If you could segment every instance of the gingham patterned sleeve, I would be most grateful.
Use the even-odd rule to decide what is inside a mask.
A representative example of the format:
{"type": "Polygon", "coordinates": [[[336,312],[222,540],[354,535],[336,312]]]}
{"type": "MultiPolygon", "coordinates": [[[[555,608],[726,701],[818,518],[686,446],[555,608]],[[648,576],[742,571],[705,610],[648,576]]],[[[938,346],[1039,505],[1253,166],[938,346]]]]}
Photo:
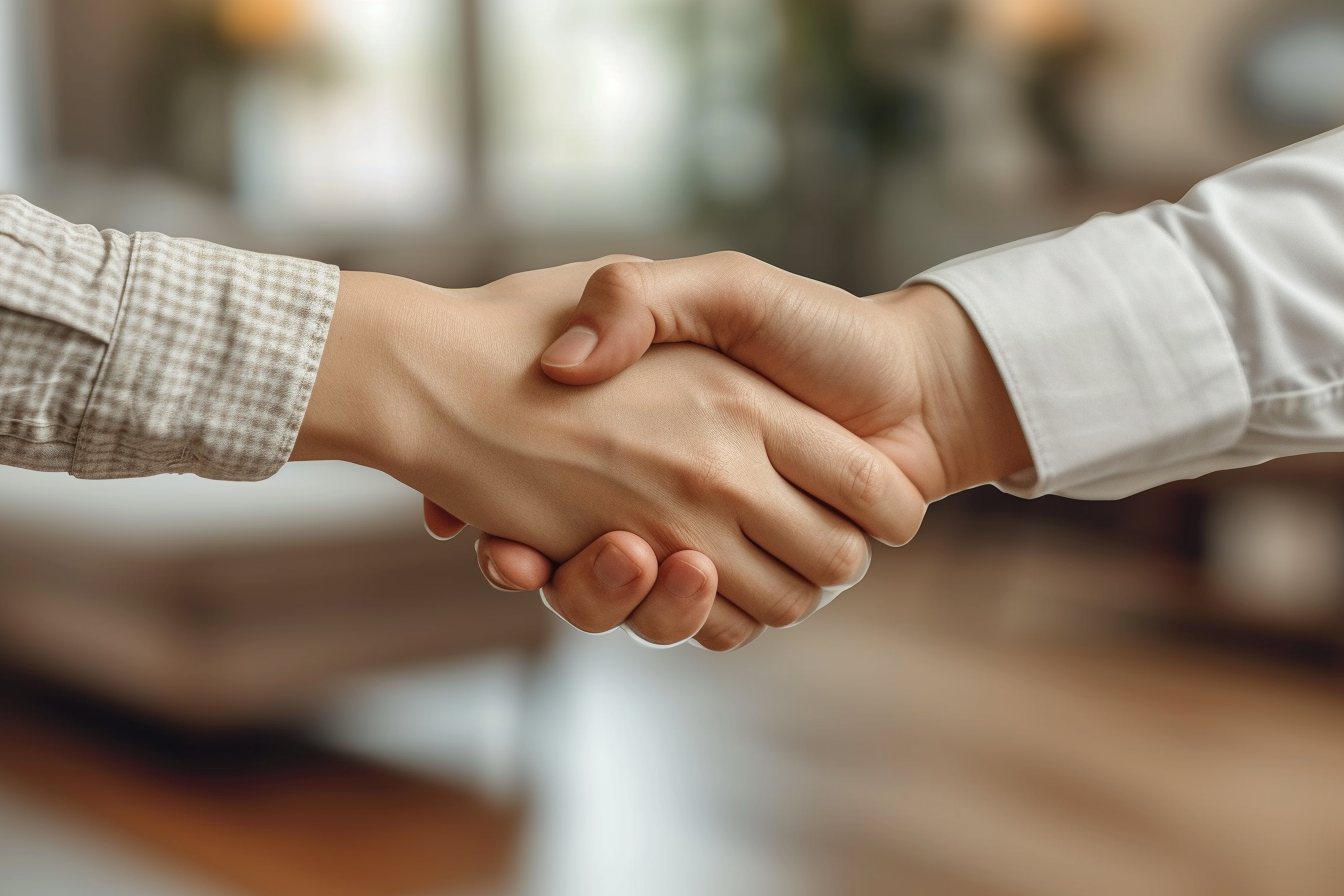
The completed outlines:
{"type": "Polygon", "coordinates": [[[71,224],[14,196],[0,196],[0,464],[71,473],[79,478],[127,478],[174,472],[218,479],[257,480],[270,476],[289,458],[314,382],[339,288],[339,270],[313,261],[252,253],[154,233],[127,234],[71,224]]]}

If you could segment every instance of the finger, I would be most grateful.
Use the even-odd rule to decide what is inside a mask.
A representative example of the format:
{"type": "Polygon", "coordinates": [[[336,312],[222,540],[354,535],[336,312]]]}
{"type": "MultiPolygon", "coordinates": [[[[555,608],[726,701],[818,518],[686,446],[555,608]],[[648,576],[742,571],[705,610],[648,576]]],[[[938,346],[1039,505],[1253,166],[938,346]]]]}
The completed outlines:
{"type": "Polygon", "coordinates": [[[734,481],[719,484],[724,499],[738,505],[738,531],[705,548],[719,569],[719,592],[755,621],[774,629],[793,626],[863,577],[871,557],[867,535],[849,522],[776,475],[750,484],[734,481]]]}
{"type": "MultiPolygon", "coordinates": [[[[830,507],[868,533],[889,545],[906,544],[918,532],[927,504],[921,492],[889,457],[825,416],[786,396],[779,396],[780,410],[762,415],[767,456],[778,473],[797,488],[830,507]]],[[[814,579],[819,584],[838,584],[814,579]]],[[[844,545],[836,545],[843,554],[844,545]]]]}
{"type": "Polygon", "coordinates": [[[730,601],[720,596],[713,604],[708,617],[692,642],[710,651],[723,652],[735,650],[752,642],[765,631],[765,627],[730,601]]]}
{"type": "Polygon", "coordinates": [[[654,557],[651,547],[630,533],[616,532],[600,538],[569,562],[551,580],[551,563],[544,555],[520,543],[484,534],[476,543],[478,561],[487,580],[500,590],[519,591],[544,588],[544,600],[554,613],[582,630],[591,632],[608,631],[627,620],[640,638],[656,644],[672,643],[686,639],[684,632],[703,634],[702,646],[715,651],[731,650],[755,638],[764,627],[714,591],[718,571],[707,557],[694,551],[682,551],[669,558],[658,571],[621,588],[611,589],[596,574],[592,564],[596,555],[611,539],[634,555],[644,554],[646,563],[654,557]],[[689,597],[683,595],[688,589],[676,581],[672,571],[687,565],[704,579],[689,597]],[[608,606],[591,609],[594,602],[608,606]],[[649,579],[655,582],[653,589],[646,586],[649,579]]]}
{"type": "Polygon", "coordinates": [[[660,567],[657,580],[648,594],[631,613],[625,623],[628,630],[640,640],[658,646],[669,646],[688,640],[699,632],[707,620],[716,597],[718,577],[714,563],[705,555],[695,551],[681,551],[667,558],[660,567]]]}
{"type": "Polygon", "coordinates": [[[430,536],[441,541],[449,540],[461,532],[466,524],[426,497],[423,502],[423,512],[425,528],[430,536]]]}
{"type": "Polygon", "coordinates": [[[598,268],[589,277],[581,299],[564,333],[540,356],[543,370],[556,381],[571,384],[589,384],[605,380],[635,363],[654,342],[694,342],[729,353],[741,336],[755,327],[765,309],[760,300],[782,297],[786,273],[738,253],[718,253],[700,258],[663,262],[621,261],[598,268]],[[780,289],[762,288],[778,279],[780,289]]]}
{"type": "Polygon", "coordinates": [[[499,590],[510,591],[527,591],[540,589],[552,579],[553,564],[545,555],[526,545],[486,534],[479,538],[475,545],[479,567],[488,582],[499,590]]]}
{"type": "Polygon", "coordinates": [[[769,610],[769,618],[756,615],[754,605],[738,603],[741,607],[772,627],[792,627],[860,581],[869,568],[871,552],[867,535],[851,523],[781,480],[777,487],[758,493],[756,507],[744,516],[741,523],[743,534],[764,552],[787,563],[789,569],[815,587],[787,607],[777,606],[769,610]]]}
{"type": "MultiPolygon", "coordinates": [[[[719,573],[719,593],[755,623],[774,628],[787,627],[806,617],[818,607],[823,597],[821,588],[757,545],[745,534],[740,533],[731,543],[717,545],[707,552],[713,559],[719,573]]],[[[781,554],[802,553],[809,549],[806,539],[801,537],[787,550],[780,550],[781,554]]]]}
{"type": "Polygon", "coordinates": [[[564,332],[543,353],[540,360],[543,370],[554,379],[567,384],[589,384],[601,381],[628,367],[641,357],[653,342],[656,334],[656,322],[647,302],[646,278],[651,270],[649,265],[634,263],[617,263],[598,269],[588,280],[579,303],[564,332]]]}
{"type": "Polygon", "coordinates": [[[620,626],[650,592],[659,576],[659,567],[655,553],[643,539],[629,532],[612,532],[602,536],[556,570],[551,582],[543,588],[543,600],[557,615],[582,631],[593,633],[605,632],[620,626]]]}
{"type": "MultiPolygon", "coordinates": [[[[829,507],[805,493],[785,478],[786,474],[771,456],[770,461],[780,475],[772,477],[739,495],[746,505],[739,515],[740,530],[757,547],[786,564],[790,569],[814,585],[822,588],[851,587],[866,572],[870,559],[869,541],[864,531],[829,507]]],[[[803,458],[808,473],[823,481],[828,474],[810,469],[827,470],[835,463],[835,452],[819,451],[803,458]]],[[[792,430],[807,430],[816,428],[810,410],[794,404],[792,430]]],[[[765,425],[767,455],[771,447],[769,431],[777,422],[771,414],[765,425]]],[[[841,434],[864,448],[867,444],[840,429],[841,434]]],[[[799,438],[808,441],[810,436],[800,434],[799,438]]],[[[821,497],[830,497],[822,490],[821,497]]]]}

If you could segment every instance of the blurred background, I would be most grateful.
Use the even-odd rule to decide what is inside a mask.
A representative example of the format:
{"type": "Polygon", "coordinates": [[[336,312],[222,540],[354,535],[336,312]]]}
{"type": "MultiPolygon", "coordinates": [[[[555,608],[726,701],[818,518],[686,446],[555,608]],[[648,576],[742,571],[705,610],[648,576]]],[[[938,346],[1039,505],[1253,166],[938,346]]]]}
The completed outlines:
{"type": "MultiPolygon", "coordinates": [[[[7,896],[488,896],[492,894],[1338,894],[1344,886],[1344,461],[1323,454],[1168,486],[1119,503],[1022,502],[983,488],[939,503],[911,547],[877,550],[869,578],[811,622],[728,656],[640,649],[620,635],[593,639],[564,630],[531,595],[498,595],[478,581],[469,534],[441,546],[420,531],[418,497],[381,475],[338,465],[300,465],[261,485],[174,478],[93,483],[7,470],[0,474],[0,894],[7,896]]],[[[1344,3],[1266,0],[0,0],[0,186],[78,223],[187,236],[466,287],[518,270],[621,251],[663,258],[731,247],[863,294],[891,289],[924,268],[966,252],[1182,194],[1201,177],[1344,122],[1344,3]]]]}

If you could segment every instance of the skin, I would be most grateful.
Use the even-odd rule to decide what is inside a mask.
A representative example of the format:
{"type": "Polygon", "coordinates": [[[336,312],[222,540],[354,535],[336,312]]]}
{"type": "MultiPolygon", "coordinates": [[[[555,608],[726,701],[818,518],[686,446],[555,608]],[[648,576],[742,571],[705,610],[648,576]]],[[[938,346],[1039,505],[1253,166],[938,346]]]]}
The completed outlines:
{"type": "MultiPolygon", "coordinates": [[[[667,262],[625,261],[595,270],[560,339],[541,356],[541,368],[556,382],[585,387],[621,375],[657,343],[690,342],[709,347],[757,372],[865,440],[903,471],[919,495],[915,525],[927,504],[943,496],[1031,468],[1032,458],[1007,390],[980,334],[955,300],[936,286],[922,285],[865,298],[778,270],[741,254],[719,254],[667,262]]],[[[549,561],[519,541],[487,535],[477,543],[482,570],[497,587],[520,590],[544,587],[550,605],[570,622],[590,630],[599,617],[605,622],[625,614],[637,632],[656,631],[663,639],[696,634],[686,602],[713,600],[702,592],[689,598],[670,595],[650,565],[629,582],[613,588],[594,572],[593,562],[608,543],[621,543],[641,565],[652,562],[627,532],[613,531],[552,572],[549,561]]],[[[712,649],[732,649],[750,639],[728,642],[713,633],[696,639],[712,649]]],[[[681,554],[663,564],[695,564],[703,571],[709,558],[681,554]]]]}
{"type": "MultiPolygon", "coordinates": [[[[823,587],[850,579],[867,561],[866,529],[908,538],[910,513],[920,505],[915,489],[890,459],[831,420],[719,353],[690,344],[655,347],[623,375],[577,389],[545,376],[535,359],[563,330],[576,301],[602,263],[588,263],[517,275],[479,289],[450,291],[379,274],[345,273],[321,365],[292,459],[340,459],[378,468],[423,493],[440,512],[436,521],[467,521],[513,543],[530,545],[545,565],[581,556],[584,580],[663,596],[656,614],[633,613],[639,624],[664,641],[689,628],[717,646],[747,641],[764,625],[788,625],[815,607],[823,587]]],[[[633,610],[585,615],[580,626],[595,632],[623,622],[633,610]]],[[[564,568],[553,579],[565,595],[581,587],[564,568]]],[[[517,571],[507,561],[492,571],[506,584],[517,571]]],[[[488,553],[483,562],[488,574],[495,562],[488,553]]]]}

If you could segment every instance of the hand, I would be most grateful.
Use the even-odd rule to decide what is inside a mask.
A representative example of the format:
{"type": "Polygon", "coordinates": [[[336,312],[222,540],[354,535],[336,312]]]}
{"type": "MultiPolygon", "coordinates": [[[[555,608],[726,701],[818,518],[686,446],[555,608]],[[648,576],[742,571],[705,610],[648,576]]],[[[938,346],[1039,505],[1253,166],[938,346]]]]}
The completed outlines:
{"type": "MultiPolygon", "coordinates": [[[[866,299],[782,271],[733,252],[669,262],[625,262],[601,268],[591,278],[563,336],[542,355],[543,370],[556,381],[582,386],[612,377],[639,358],[653,342],[688,341],[711,347],[760,373],[879,448],[907,474],[925,502],[1030,468],[1031,458],[1011,401],[983,341],[958,304],[938,287],[922,285],[866,299]]],[[[661,605],[675,605],[658,594],[607,594],[582,554],[560,569],[547,589],[552,606],[573,620],[582,620],[594,601],[637,608],[643,619],[658,619],[661,605]]],[[[487,535],[478,545],[482,566],[498,586],[507,581],[526,588],[544,584],[549,565],[524,546],[487,535]]]]}
{"type": "Polygon", "coordinates": [[[703,642],[738,643],[766,624],[784,625],[804,616],[821,598],[821,588],[849,580],[867,560],[867,540],[845,515],[878,532],[897,532],[917,495],[890,460],[832,422],[729,360],[696,346],[660,347],[620,378],[583,389],[564,387],[543,376],[534,359],[559,332],[596,263],[517,275],[478,290],[447,292],[402,279],[371,274],[342,274],[341,295],[293,459],[340,458],[379,468],[420,491],[450,515],[564,561],[605,532],[625,529],[648,553],[609,537],[590,558],[608,582],[664,582],[645,568],[694,548],[714,562],[706,571],[698,555],[688,564],[672,564],[694,580],[696,595],[716,587],[725,600],[694,608],[703,642]],[[868,501],[879,490],[896,500],[868,501]]]}

